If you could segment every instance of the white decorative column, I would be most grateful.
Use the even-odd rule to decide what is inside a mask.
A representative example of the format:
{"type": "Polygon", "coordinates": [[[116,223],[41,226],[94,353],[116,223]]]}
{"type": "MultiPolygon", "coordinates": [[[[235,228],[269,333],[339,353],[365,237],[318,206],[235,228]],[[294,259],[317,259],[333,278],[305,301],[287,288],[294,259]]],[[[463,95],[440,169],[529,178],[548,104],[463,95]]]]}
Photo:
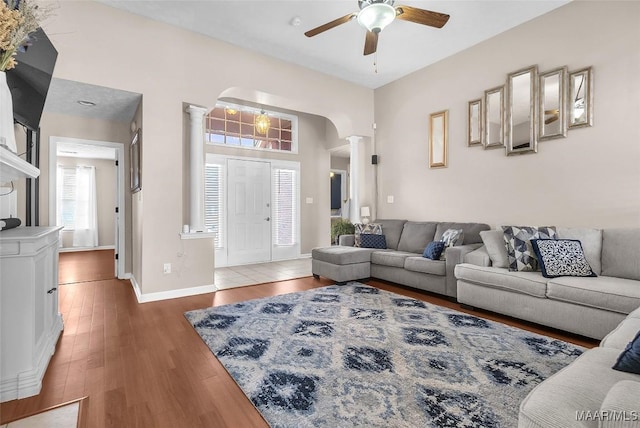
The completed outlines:
{"type": "Polygon", "coordinates": [[[204,221],[204,125],[203,120],[206,113],[207,109],[190,105],[186,110],[190,116],[190,160],[189,164],[190,168],[190,232],[205,232],[204,221]]]}
{"type": "Polygon", "coordinates": [[[358,136],[352,136],[345,138],[349,141],[351,149],[350,158],[350,221],[353,223],[360,223],[360,195],[359,197],[361,183],[360,180],[360,159],[362,151],[360,145],[362,137],[358,136]]]}

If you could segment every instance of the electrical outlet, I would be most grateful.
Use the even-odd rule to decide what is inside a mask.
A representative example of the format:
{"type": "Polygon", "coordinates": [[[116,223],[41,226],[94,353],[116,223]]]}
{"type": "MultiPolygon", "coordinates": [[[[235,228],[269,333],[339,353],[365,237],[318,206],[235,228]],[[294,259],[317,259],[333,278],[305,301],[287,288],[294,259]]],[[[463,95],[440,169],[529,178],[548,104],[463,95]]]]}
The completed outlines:
{"type": "Polygon", "coordinates": [[[171,263],[164,263],[163,268],[164,275],[165,274],[170,274],[171,272],[171,263]]]}
{"type": "Polygon", "coordinates": [[[387,203],[392,204],[394,203],[394,197],[393,195],[389,195],[388,197],[387,195],[387,203]]]}

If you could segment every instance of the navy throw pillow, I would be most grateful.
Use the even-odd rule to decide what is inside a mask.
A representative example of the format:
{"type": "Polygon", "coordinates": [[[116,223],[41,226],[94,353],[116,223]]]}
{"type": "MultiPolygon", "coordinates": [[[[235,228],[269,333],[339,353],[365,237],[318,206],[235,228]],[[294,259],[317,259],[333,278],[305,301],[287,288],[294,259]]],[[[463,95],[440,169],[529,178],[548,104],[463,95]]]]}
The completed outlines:
{"type": "Polygon", "coordinates": [[[373,234],[360,234],[360,248],[366,248],[385,249],[387,248],[385,235],[373,234]]]}
{"type": "Polygon", "coordinates": [[[587,277],[595,277],[596,275],[591,268],[584,254],[583,249],[579,240],[565,239],[531,239],[531,244],[536,255],[543,276],[547,278],[552,278],[564,276],[587,277]]]}
{"type": "Polygon", "coordinates": [[[439,260],[441,255],[446,247],[446,243],[442,241],[433,241],[428,244],[423,253],[423,257],[428,258],[434,260],[439,260]]]}
{"type": "Polygon", "coordinates": [[[620,371],[637,374],[640,374],[640,330],[635,338],[630,342],[622,353],[613,367],[613,369],[620,371]]]}

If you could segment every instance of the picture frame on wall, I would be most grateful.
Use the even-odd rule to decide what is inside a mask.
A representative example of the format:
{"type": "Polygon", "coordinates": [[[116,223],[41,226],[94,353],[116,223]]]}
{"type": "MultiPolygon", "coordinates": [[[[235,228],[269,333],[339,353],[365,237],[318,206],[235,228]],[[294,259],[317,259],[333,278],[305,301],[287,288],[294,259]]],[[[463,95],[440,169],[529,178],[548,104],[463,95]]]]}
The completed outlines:
{"type": "Polygon", "coordinates": [[[429,158],[429,168],[440,168],[447,167],[448,161],[448,110],[430,114],[429,158]]]}
{"type": "Polygon", "coordinates": [[[141,141],[140,134],[140,128],[135,133],[132,139],[130,146],[130,188],[132,193],[135,193],[141,190],[141,152],[140,145],[141,141]]]}

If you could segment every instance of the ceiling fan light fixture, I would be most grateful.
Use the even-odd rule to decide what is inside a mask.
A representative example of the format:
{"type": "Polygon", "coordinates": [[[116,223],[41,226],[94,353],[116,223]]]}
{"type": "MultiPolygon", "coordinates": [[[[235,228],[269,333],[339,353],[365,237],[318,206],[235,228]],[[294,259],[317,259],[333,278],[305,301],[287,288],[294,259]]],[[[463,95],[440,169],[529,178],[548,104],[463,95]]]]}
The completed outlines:
{"type": "Polygon", "coordinates": [[[385,3],[373,3],[363,8],[359,13],[357,19],[360,25],[367,29],[369,31],[376,33],[380,32],[396,18],[396,11],[394,7],[385,3]]]}

